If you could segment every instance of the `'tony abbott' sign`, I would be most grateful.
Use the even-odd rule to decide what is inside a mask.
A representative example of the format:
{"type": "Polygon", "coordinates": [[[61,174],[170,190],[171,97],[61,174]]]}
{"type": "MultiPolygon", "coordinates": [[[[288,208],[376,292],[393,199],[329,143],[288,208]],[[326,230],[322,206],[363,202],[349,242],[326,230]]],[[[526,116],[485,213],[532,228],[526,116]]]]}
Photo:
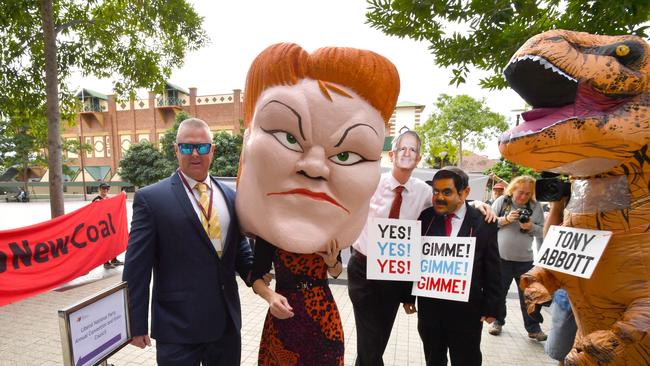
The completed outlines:
{"type": "Polygon", "coordinates": [[[586,278],[590,278],[607,245],[613,232],[605,231],[591,230],[560,226],[551,226],[538,253],[534,261],[534,265],[580,277],[586,278]]]}

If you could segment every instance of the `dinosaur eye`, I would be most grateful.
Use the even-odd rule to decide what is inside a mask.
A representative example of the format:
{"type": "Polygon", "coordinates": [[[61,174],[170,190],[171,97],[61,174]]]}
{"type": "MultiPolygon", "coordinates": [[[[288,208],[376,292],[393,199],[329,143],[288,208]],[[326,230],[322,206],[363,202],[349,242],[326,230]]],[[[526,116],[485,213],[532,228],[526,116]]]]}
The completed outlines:
{"type": "Polygon", "coordinates": [[[617,56],[621,57],[629,55],[630,49],[627,45],[622,44],[622,45],[617,46],[615,51],[617,56]]]}

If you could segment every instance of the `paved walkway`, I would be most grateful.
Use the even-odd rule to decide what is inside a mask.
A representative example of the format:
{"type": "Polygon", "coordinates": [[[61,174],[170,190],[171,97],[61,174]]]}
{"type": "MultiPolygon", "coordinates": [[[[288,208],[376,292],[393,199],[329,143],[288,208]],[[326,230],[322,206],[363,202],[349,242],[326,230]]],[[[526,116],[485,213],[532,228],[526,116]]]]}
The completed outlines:
{"type": "MultiPolygon", "coordinates": [[[[61,288],[0,308],[0,366],[19,365],[62,365],[62,356],[57,311],[118,282],[121,277],[121,267],[108,270],[99,267],[86,276],[80,278],[61,288]]],[[[543,353],[543,344],[528,339],[520,316],[516,292],[513,286],[507,298],[508,312],[507,325],[499,337],[489,335],[484,327],[482,345],[484,365],[553,365],[557,364],[543,353]]],[[[424,357],[417,329],[417,317],[407,315],[400,309],[384,358],[385,365],[408,366],[424,365],[424,357]]],[[[256,365],[259,340],[268,307],[265,301],[256,295],[239,280],[239,290],[242,303],[242,365],[256,365]]],[[[353,365],[356,354],[356,335],[354,317],[345,279],[330,285],[339,308],[345,334],[345,365],[353,365]]],[[[19,204],[0,204],[0,230],[29,224],[48,219],[49,206],[41,203],[19,204]],[[21,225],[12,225],[12,221],[24,223],[21,225]],[[45,207],[47,212],[42,214],[45,207]]],[[[129,365],[155,365],[155,346],[144,350],[131,346],[126,346],[108,360],[114,366],[129,365]]],[[[546,322],[541,326],[547,332],[551,316],[545,312],[546,322]]],[[[80,207],[83,203],[73,202],[69,208],[80,207]]]]}

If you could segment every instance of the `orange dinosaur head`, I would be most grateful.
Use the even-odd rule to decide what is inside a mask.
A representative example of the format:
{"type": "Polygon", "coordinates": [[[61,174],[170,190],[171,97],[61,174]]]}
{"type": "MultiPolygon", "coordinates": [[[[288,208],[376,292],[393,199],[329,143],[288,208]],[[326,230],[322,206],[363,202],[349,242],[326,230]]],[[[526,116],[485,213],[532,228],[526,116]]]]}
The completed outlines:
{"type": "Polygon", "coordinates": [[[584,177],[604,173],[624,174],[628,168],[626,164],[633,162],[637,169],[642,167],[648,169],[649,164],[644,164],[650,139],[650,46],[637,36],[602,36],[579,32],[552,30],[532,37],[515,54],[507,66],[504,73],[509,84],[533,109],[522,114],[524,122],[501,136],[499,146],[502,155],[507,159],[536,169],[584,177]]]}

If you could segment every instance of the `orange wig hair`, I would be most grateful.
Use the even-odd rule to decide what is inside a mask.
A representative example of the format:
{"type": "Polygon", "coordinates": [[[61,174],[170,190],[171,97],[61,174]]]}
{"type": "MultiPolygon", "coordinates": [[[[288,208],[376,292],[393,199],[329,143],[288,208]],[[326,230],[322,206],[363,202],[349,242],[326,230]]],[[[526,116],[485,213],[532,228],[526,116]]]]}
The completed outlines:
{"type": "Polygon", "coordinates": [[[386,58],[371,51],[352,48],[332,47],[321,48],[310,54],[295,43],[279,43],[268,47],[257,56],[250,66],[247,77],[244,95],[244,127],[248,127],[252,118],[258,98],[264,90],[277,85],[296,85],[301,79],[310,78],[318,81],[321,90],[326,97],[331,100],[327,90],[349,97],[344,91],[326,82],[347,86],[378,110],[386,124],[393,113],[399,92],[400,86],[399,76],[396,67],[386,58]]]}

